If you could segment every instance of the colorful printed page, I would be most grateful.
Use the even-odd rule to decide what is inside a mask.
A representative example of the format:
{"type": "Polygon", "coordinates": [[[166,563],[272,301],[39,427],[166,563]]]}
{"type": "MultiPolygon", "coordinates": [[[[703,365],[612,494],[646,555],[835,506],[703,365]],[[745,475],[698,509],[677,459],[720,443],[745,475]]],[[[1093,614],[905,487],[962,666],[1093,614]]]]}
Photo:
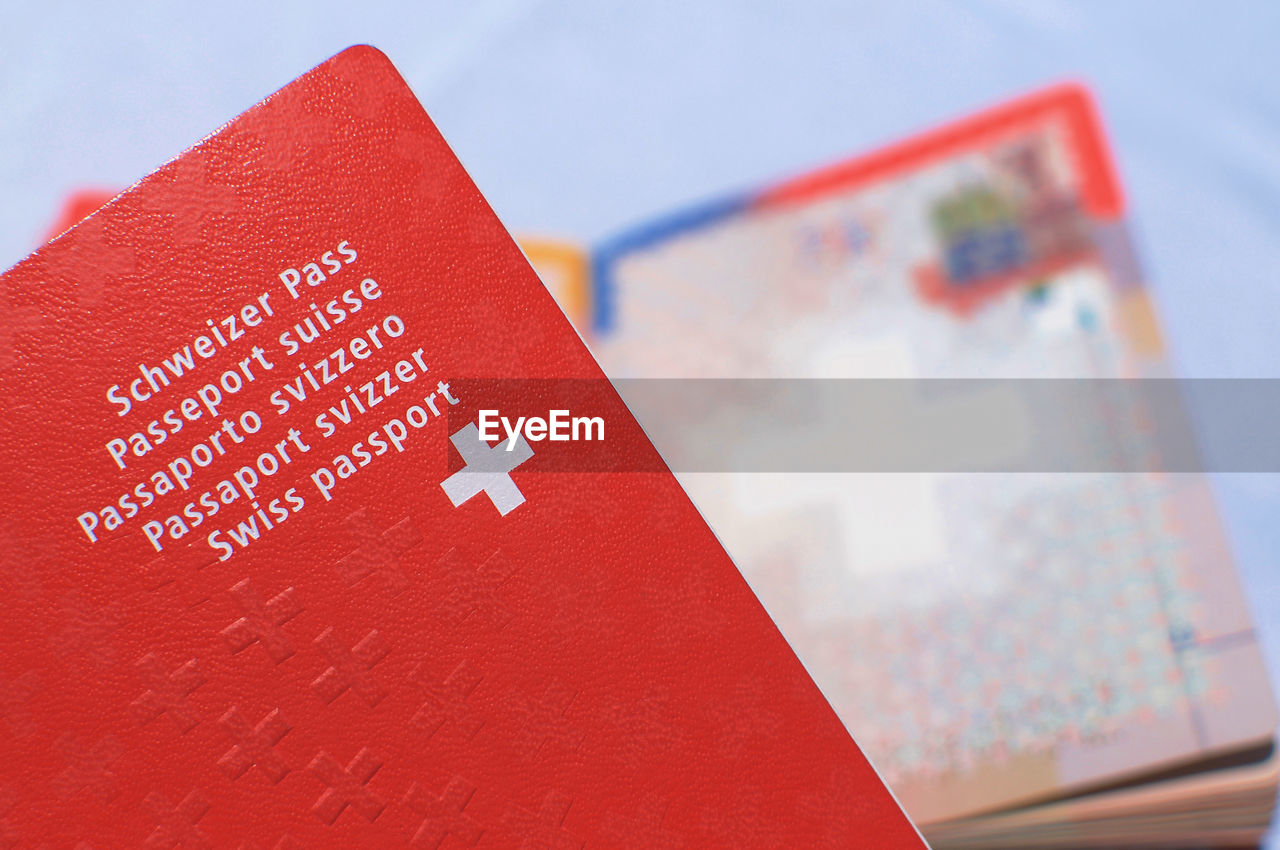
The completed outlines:
{"type": "MultiPolygon", "coordinates": [[[[1071,473],[1041,472],[780,474],[687,472],[680,478],[825,693],[914,817],[926,824],[1091,789],[1214,755],[1268,746],[1276,720],[1270,687],[1207,483],[1200,476],[1106,471],[1071,473]]],[[[1157,323],[1125,237],[1123,198],[1089,96],[1078,88],[1061,86],[763,192],[716,202],[611,240],[597,254],[594,351],[611,378],[879,378],[906,381],[946,378],[1151,378],[1169,375],[1157,323]]],[[[1147,452],[1141,433],[1125,433],[1131,451],[1147,452]]]]}

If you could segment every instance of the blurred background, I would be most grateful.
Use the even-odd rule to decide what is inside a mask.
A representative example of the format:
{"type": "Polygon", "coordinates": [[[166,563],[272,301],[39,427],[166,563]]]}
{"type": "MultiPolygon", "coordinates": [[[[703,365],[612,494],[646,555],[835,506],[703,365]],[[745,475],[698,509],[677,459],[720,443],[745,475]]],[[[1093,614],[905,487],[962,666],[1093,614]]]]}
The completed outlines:
{"type": "MultiPolygon", "coordinates": [[[[125,187],[306,69],[354,42],[374,43],[395,62],[509,229],[590,246],[632,225],[720,194],[759,185],[877,147],[1046,84],[1075,79],[1092,88],[1127,192],[1130,223],[1177,374],[1190,377],[1280,377],[1280,80],[1274,45],[1280,33],[1280,4],[1184,2],[1068,3],[1054,0],[947,2],[637,3],[474,0],[466,3],[302,4],[29,4],[5,10],[0,42],[0,261],[6,267],[38,245],[73,190],[125,187]]],[[[1280,475],[1231,473],[1212,482],[1274,680],[1280,661],[1280,475]]]]}

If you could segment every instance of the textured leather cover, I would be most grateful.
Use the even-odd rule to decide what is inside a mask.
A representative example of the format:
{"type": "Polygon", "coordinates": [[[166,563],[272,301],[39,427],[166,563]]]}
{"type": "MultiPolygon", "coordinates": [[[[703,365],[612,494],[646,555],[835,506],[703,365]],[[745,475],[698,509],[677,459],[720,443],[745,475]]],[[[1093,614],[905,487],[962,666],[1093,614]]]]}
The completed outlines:
{"type": "Polygon", "coordinates": [[[317,67],[168,164],[0,277],[1,545],[4,597],[0,653],[0,847],[96,848],[487,847],[525,848],[914,847],[921,841],[817,690],[394,68],[377,50],[358,46],[317,67]],[[644,471],[576,472],[550,462],[587,444],[523,444],[490,468],[464,425],[509,390],[476,379],[583,378],[605,387],[584,401],[606,420],[613,459],[644,471]],[[383,401],[359,412],[369,382],[383,401]]]}

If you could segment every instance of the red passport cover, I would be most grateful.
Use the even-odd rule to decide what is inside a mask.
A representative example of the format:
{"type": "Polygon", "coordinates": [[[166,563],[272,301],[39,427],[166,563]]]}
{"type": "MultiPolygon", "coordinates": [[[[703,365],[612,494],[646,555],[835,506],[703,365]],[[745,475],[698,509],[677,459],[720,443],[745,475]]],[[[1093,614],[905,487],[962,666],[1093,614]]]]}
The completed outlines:
{"type": "Polygon", "coordinates": [[[4,400],[0,548],[5,608],[0,634],[0,847],[65,848],[492,848],[921,847],[921,840],[818,691],[392,65],[374,48],[353,47],[306,74],[150,176],[0,277],[0,395],[4,400]],[[474,433],[479,409],[556,400],[552,380],[569,377],[605,389],[574,396],[604,421],[610,460],[629,470],[583,471],[560,461],[597,449],[584,442],[480,444],[474,433]]]}

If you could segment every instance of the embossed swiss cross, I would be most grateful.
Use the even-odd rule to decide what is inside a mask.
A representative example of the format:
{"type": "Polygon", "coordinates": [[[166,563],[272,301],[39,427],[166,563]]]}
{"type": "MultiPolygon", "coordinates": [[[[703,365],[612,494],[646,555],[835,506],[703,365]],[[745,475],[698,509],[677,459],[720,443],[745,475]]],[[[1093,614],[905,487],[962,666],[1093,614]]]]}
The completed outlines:
{"type": "Polygon", "coordinates": [[[295,169],[300,156],[304,155],[314,162],[320,161],[329,155],[328,145],[316,140],[327,139],[333,129],[335,122],[331,116],[321,116],[311,109],[296,115],[290,122],[290,132],[285,134],[266,132],[248,125],[237,129],[232,137],[237,145],[250,152],[255,167],[275,172],[290,172],[295,169]]]}
{"type": "Polygon", "coordinates": [[[563,682],[555,681],[548,686],[543,697],[537,700],[526,697],[516,697],[515,706],[521,717],[518,733],[521,747],[528,756],[536,755],[548,741],[558,741],[571,751],[576,750],[582,741],[582,735],[571,727],[566,715],[577,692],[563,682]]]}
{"type": "Polygon", "coordinates": [[[146,562],[141,569],[147,581],[147,590],[156,591],[171,585],[176,587],[187,609],[196,607],[211,598],[207,582],[200,581],[199,572],[217,562],[217,552],[200,542],[169,549],[146,562]]]}
{"type": "Polygon", "coordinates": [[[186,733],[199,724],[199,717],[187,702],[187,697],[206,682],[196,658],[192,658],[171,673],[167,672],[158,657],[153,653],[148,653],[137,661],[135,665],[148,690],[132,702],[131,710],[143,725],[166,713],[181,733],[186,733]]]}
{"type": "Polygon", "coordinates": [[[326,704],[332,702],[348,689],[355,691],[369,707],[375,706],[386,696],[386,692],[371,674],[372,667],[389,655],[390,648],[375,629],[349,650],[330,626],[315,639],[315,643],[329,659],[332,665],[313,681],[312,687],[326,704]]]}
{"type": "Polygon", "coordinates": [[[38,674],[34,671],[28,671],[8,682],[0,681],[0,718],[8,727],[10,734],[15,738],[24,738],[35,732],[36,725],[28,703],[38,690],[38,674]]]}
{"type": "Polygon", "coordinates": [[[22,303],[16,299],[4,288],[0,288],[0,315],[4,316],[4,321],[0,322],[0,370],[10,367],[16,360],[15,351],[18,334],[33,334],[39,332],[43,323],[43,314],[34,304],[22,303]]]}
{"type": "Polygon", "coordinates": [[[431,142],[427,136],[416,129],[404,128],[399,131],[393,153],[408,168],[409,174],[405,183],[413,187],[422,209],[433,209],[443,199],[455,197],[459,190],[457,176],[449,170],[439,168],[438,162],[431,152],[431,142]]]}
{"type": "MultiPolygon", "coordinates": [[[[0,850],[11,850],[19,845],[20,838],[18,830],[5,820],[0,820],[0,850]]],[[[17,795],[9,788],[0,786],[0,818],[4,818],[10,813],[17,803],[17,795]]]]}
{"type": "Polygon", "coordinates": [[[429,793],[415,783],[410,786],[403,800],[403,804],[423,819],[410,838],[411,843],[416,847],[438,850],[450,834],[461,844],[471,847],[477,844],[483,832],[483,828],[464,812],[476,789],[461,777],[454,775],[440,796],[429,793]]]}
{"type": "Polygon", "coordinates": [[[88,790],[104,803],[109,802],[119,795],[121,789],[111,766],[124,755],[124,745],[111,736],[106,736],[89,749],[85,747],[70,733],[66,733],[55,745],[68,763],[68,767],[55,779],[55,787],[62,798],[67,801],[83,790],[88,790]]]}
{"type": "Polygon", "coordinates": [[[180,845],[185,850],[206,850],[213,847],[208,837],[195,826],[209,811],[210,806],[204,795],[198,790],[193,790],[175,807],[159,792],[151,792],[144,800],[144,804],[158,824],[145,842],[147,850],[172,850],[180,845]]]}
{"type": "Polygon", "coordinates": [[[279,664],[293,655],[294,651],[281,626],[302,612],[302,607],[297,601],[292,587],[287,588],[266,603],[246,578],[231,588],[230,592],[244,615],[221,632],[234,653],[239,653],[256,642],[260,643],[275,663],[279,664]]]}
{"type": "Polygon", "coordinates": [[[684,843],[683,837],[662,828],[662,824],[668,805],[655,798],[646,799],[636,815],[627,818],[614,811],[606,816],[602,833],[610,842],[608,846],[626,850],[682,850],[684,843]]]}
{"type": "Polygon", "coordinates": [[[360,542],[359,547],[335,563],[335,568],[349,587],[372,575],[377,575],[388,593],[395,597],[409,587],[410,581],[400,563],[400,557],[423,540],[422,535],[409,516],[383,531],[379,531],[371,521],[363,508],[347,517],[346,523],[360,542]]]}
{"type": "Polygon", "coordinates": [[[203,230],[214,217],[232,219],[239,210],[238,194],[235,188],[210,181],[206,164],[209,154],[203,151],[193,151],[157,172],[158,178],[141,197],[147,202],[147,211],[157,213],[172,223],[171,241],[175,246],[198,245],[203,242],[203,230]]]}
{"type": "Polygon", "coordinates": [[[369,822],[373,822],[385,808],[385,803],[367,787],[374,774],[381,768],[383,762],[365,747],[360,751],[346,768],[323,750],[317,753],[308,768],[328,787],[312,807],[313,812],[324,822],[332,825],[349,805],[369,822]]]}
{"type": "Polygon", "coordinates": [[[273,784],[277,784],[289,773],[289,768],[274,748],[292,728],[282,717],[279,709],[272,710],[255,728],[233,705],[219,721],[219,726],[237,743],[218,760],[219,766],[230,779],[234,780],[245,774],[255,763],[273,784]]]}
{"type": "Polygon", "coordinates": [[[413,718],[413,722],[421,726],[429,739],[447,723],[458,728],[466,740],[472,739],[483,725],[485,721],[467,701],[483,677],[467,662],[463,660],[443,682],[429,678],[424,665],[420,665],[414,676],[425,685],[426,699],[413,718]]]}
{"type": "Polygon", "coordinates": [[[120,624],[120,606],[117,601],[101,607],[97,606],[80,590],[75,590],[63,597],[61,609],[61,626],[54,638],[54,645],[61,650],[88,656],[97,667],[107,667],[115,662],[118,653],[111,639],[120,624]]]}
{"type": "Polygon", "coordinates": [[[501,630],[511,621],[513,614],[500,595],[501,586],[517,571],[501,551],[497,550],[476,569],[472,569],[465,563],[457,550],[451,548],[438,561],[437,568],[451,575],[454,582],[454,588],[444,601],[446,615],[458,624],[471,619],[487,622],[494,630],[501,630]]]}
{"type": "Polygon", "coordinates": [[[77,224],[74,239],[75,250],[49,251],[44,258],[46,273],[50,281],[65,285],[74,284],[78,305],[83,309],[96,309],[102,305],[109,283],[116,286],[135,272],[137,263],[136,252],[126,238],[127,224],[109,228],[106,216],[93,216],[77,224]]]}
{"type": "MultiPolygon", "coordinates": [[[[58,559],[56,548],[46,539],[37,540],[17,528],[16,524],[6,523],[4,518],[0,518],[0,579],[12,594],[15,589],[19,599],[26,604],[38,604],[43,596],[44,582],[43,575],[45,571],[42,561],[58,559]]],[[[17,410],[9,410],[10,415],[17,414],[17,410]]]]}
{"type": "Polygon", "coordinates": [[[503,817],[503,824],[514,834],[523,839],[519,846],[520,850],[581,850],[583,842],[561,828],[572,804],[572,799],[556,791],[551,791],[546,795],[540,809],[536,814],[516,805],[511,806],[503,817]]]}

